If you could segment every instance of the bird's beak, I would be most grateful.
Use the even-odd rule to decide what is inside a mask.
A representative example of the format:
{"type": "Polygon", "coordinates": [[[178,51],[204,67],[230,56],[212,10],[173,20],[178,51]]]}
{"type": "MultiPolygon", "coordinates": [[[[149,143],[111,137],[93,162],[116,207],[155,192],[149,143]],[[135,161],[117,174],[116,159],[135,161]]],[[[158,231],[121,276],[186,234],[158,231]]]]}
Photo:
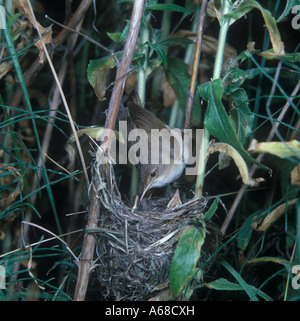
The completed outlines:
{"type": "Polygon", "coordinates": [[[152,184],[151,181],[149,184],[143,187],[139,201],[140,202],[141,202],[145,195],[147,191],[151,188],[152,184]]]}

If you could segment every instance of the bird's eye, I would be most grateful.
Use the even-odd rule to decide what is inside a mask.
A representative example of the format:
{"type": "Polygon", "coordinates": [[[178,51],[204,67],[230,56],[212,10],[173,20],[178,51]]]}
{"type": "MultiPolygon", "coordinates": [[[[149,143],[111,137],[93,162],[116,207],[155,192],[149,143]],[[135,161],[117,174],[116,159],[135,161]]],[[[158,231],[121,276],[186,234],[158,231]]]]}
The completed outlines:
{"type": "Polygon", "coordinates": [[[153,172],[152,171],[150,175],[152,176],[150,177],[155,177],[156,176],[156,172],[154,171],[153,172]]]}

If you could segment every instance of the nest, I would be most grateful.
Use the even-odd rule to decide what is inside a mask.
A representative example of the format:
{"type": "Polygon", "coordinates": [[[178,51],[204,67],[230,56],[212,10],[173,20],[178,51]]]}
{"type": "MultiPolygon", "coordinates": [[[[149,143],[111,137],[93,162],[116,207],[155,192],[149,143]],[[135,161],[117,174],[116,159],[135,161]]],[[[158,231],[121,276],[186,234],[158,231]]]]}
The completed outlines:
{"type": "MultiPolygon", "coordinates": [[[[104,298],[108,300],[147,300],[153,298],[157,295],[157,289],[162,289],[164,285],[168,285],[170,263],[180,234],[184,227],[196,220],[201,220],[201,214],[205,208],[207,203],[205,199],[195,199],[174,208],[167,208],[168,200],[161,198],[152,200],[150,204],[151,210],[140,210],[134,209],[122,200],[112,166],[108,165],[99,165],[96,159],[92,164],[92,186],[97,192],[97,197],[101,205],[97,233],[97,242],[96,251],[98,259],[97,270],[97,275],[101,285],[104,298]]],[[[216,244],[215,240],[211,243],[216,244]]],[[[205,250],[203,245],[202,252],[205,250]]]]}

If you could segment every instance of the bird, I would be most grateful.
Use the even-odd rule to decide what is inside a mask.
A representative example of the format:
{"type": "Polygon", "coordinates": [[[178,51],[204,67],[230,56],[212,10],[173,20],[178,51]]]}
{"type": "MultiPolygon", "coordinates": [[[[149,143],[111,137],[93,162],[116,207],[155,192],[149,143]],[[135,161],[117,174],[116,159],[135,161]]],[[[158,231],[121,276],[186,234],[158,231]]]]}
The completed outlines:
{"type": "MultiPolygon", "coordinates": [[[[151,112],[141,106],[138,94],[134,91],[127,103],[127,105],[130,115],[128,118],[128,130],[135,129],[143,130],[146,135],[140,135],[140,145],[147,144],[147,155],[138,155],[140,163],[136,164],[139,172],[139,202],[141,202],[149,190],[163,187],[177,180],[182,174],[186,166],[189,155],[189,150],[185,146],[182,131],[176,128],[172,128],[165,124],[151,112]],[[151,142],[155,142],[155,146],[151,146],[151,142]],[[153,158],[156,158],[157,162],[152,162],[153,158]],[[158,156],[152,154],[158,152],[158,156]],[[163,162],[167,159],[167,163],[163,162]],[[155,129],[159,131],[153,131],[155,129]]],[[[131,141],[131,146],[134,144],[131,141]]]]}

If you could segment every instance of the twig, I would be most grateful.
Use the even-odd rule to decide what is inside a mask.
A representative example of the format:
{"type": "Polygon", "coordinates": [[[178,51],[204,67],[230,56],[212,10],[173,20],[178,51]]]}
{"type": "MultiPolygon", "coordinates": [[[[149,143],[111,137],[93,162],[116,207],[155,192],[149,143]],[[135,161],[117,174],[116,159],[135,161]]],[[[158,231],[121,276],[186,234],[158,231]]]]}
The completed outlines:
{"type": "MultiPolygon", "coordinates": [[[[117,71],[116,80],[112,93],[107,115],[106,119],[105,128],[112,130],[114,129],[118,113],[119,107],[125,84],[126,78],[122,76],[129,72],[131,62],[133,55],[139,32],[142,14],[143,12],[144,0],[135,0],[128,33],[124,47],[119,67],[117,71]]],[[[107,146],[110,147],[110,142],[109,140],[107,146]]]]}
{"type": "MultiPolygon", "coordinates": [[[[52,232],[47,229],[36,224],[30,222],[22,221],[22,225],[23,224],[35,227],[40,229],[52,235],[53,236],[65,245],[67,250],[68,250],[73,257],[76,263],[77,263],[78,265],[79,261],[77,257],[69,247],[67,243],[61,238],[52,232]]],[[[25,247],[26,249],[26,244],[25,247]]]]}
{"type": "MultiPolygon", "coordinates": [[[[82,250],[80,258],[80,263],[78,269],[78,274],[75,292],[74,301],[84,301],[85,299],[87,289],[89,280],[90,273],[93,268],[93,260],[95,245],[95,236],[92,232],[85,235],[83,243],[82,250]]],[[[88,222],[86,226],[86,230],[95,228],[99,227],[97,221],[100,210],[100,203],[97,198],[97,194],[93,187],[92,189],[91,204],[89,211],[89,217],[88,222]]]]}
{"type": "MultiPolygon", "coordinates": [[[[77,233],[80,233],[84,230],[80,229],[79,230],[75,230],[71,232],[65,233],[63,234],[58,236],[56,235],[52,237],[46,239],[40,240],[37,242],[29,244],[30,247],[33,247],[49,241],[52,241],[58,238],[60,241],[64,241],[60,238],[62,237],[77,233]]],[[[11,251],[1,254],[0,255],[0,259],[6,256],[8,256],[14,253],[23,251],[24,247],[22,247],[24,246],[20,247],[11,251]]],[[[25,224],[28,224],[30,222],[25,222],[25,224]]],[[[49,232],[48,230],[45,231],[49,232]]],[[[52,233],[51,231],[50,234],[52,233]]],[[[31,222],[30,224],[32,224],[31,222]]],[[[39,225],[38,227],[40,227],[39,225]]],[[[24,221],[23,222],[24,224],[24,221]]],[[[16,270],[17,272],[17,269],[16,270]]]]}
{"type": "Polygon", "coordinates": [[[52,22],[60,26],[61,27],[66,29],[79,35],[84,38],[88,41],[99,47],[104,50],[110,53],[118,66],[119,62],[114,53],[113,50],[111,50],[107,48],[87,35],[82,33],[81,32],[60,23],[51,18],[46,14],[45,17],[46,18],[50,20],[52,22]]]}
{"type": "MultiPolygon", "coordinates": [[[[67,24],[67,27],[71,28],[75,28],[85,16],[85,14],[92,2],[92,0],[82,0],[74,14],[71,17],[71,18],[67,24]]],[[[69,33],[69,30],[68,30],[64,28],[56,37],[53,42],[54,48],[58,47],[66,40],[69,33]]]]}
{"type": "MultiPolygon", "coordinates": [[[[105,126],[105,128],[114,129],[121,99],[123,92],[126,78],[124,76],[129,70],[139,32],[140,24],[143,10],[144,0],[134,0],[133,9],[129,29],[120,63],[117,71],[116,80],[113,90],[108,110],[105,126]]],[[[74,301],[81,301],[85,300],[86,293],[88,285],[89,277],[90,273],[93,268],[93,258],[95,246],[95,235],[91,233],[85,236],[82,247],[81,261],[79,268],[74,301]]],[[[92,185],[91,191],[89,216],[86,228],[89,229],[97,228],[98,216],[100,212],[100,203],[97,197],[97,193],[92,185]]],[[[110,147],[111,139],[108,134],[103,150],[107,151],[110,147]]]]}
{"type": "Polygon", "coordinates": [[[186,115],[184,128],[190,128],[192,110],[195,92],[197,80],[199,65],[201,54],[202,45],[203,31],[204,22],[206,13],[207,1],[208,0],[203,0],[202,3],[200,16],[198,24],[196,43],[192,72],[189,91],[186,106],[186,115]]]}

